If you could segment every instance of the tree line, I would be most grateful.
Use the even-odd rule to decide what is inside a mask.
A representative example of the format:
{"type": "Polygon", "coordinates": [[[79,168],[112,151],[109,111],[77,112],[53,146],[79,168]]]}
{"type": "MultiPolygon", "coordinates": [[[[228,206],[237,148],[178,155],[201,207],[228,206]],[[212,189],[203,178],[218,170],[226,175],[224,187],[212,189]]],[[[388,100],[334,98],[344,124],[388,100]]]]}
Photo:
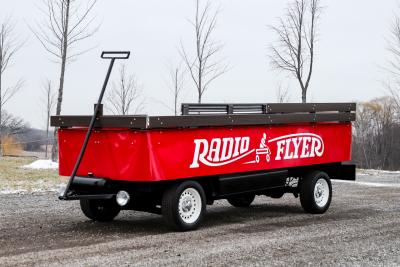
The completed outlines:
{"type": "MultiPolygon", "coordinates": [[[[96,21],[97,0],[43,0],[36,11],[42,17],[30,29],[35,38],[59,69],[58,79],[48,79],[42,86],[42,103],[46,124],[46,147],[51,139],[53,146],[51,156],[54,161],[57,156],[57,131],[52,131],[49,126],[50,115],[62,115],[65,86],[65,81],[68,77],[67,69],[83,54],[93,48],[85,46],[84,41],[95,35],[99,31],[101,24],[96,21]]],[[[220,10],[209,0],[193,0],[194,4],[193,15],[189,22],[192,27],[192,36],[179,42],[176,56],[179,60],[169,66],[168,87],[172,96],[171,104],[166,104],[160,99],[153,99],[166,105],[176,116],[179,112],[179,104],[182,100],[182,94],[189,85],[194,88],[191,93],[196,96],[198,103],[202,102],[205,94],[209,92],[214,81],[226,73],[230,67],[222,57],[224,46],[215,38],[220,10]]],[[[400,24],[397,16],[392,28],[392,35],[390,39],[389,50],[393,56],[386,69],[394,78],[385,84],[389,96],[359,104],[358,117],[354,131],[354,159],[361,166],[368,168],[395,168],[398,155],[393,149],[396,141],[395,134],[398,129],[399,92],[398,87],[400,83],[400,24]],[[375,141],[367,144],[369,137],[375,141]]],[[[301,94],[300,102],[307,103],[307,91],[312,83],[313,70],[315,69],[321,18],[323,11],[321,0],[289,0],[285,14],[269,27],[276,39],[269,44],[268,58],[270,66],[277,71],[286,73],[296,81],[301,94]]],[[[15,27],[15,23],[10,17],[0,23],[0,157],[2,153],[1,142],[5,136],[10,136],[27,128],[26,123],[6,111],[7,102],[17,94],[24,86],[23,78],[13,82],[5,78],[6,71],[14,59],[15,55],[24,45],[24,40],[19,39],[15,27]]],[[[106,107],[112,114],[136,114],[143,111],[148,100],[144,95],[139,80],[125,65],[120,65],[118,76],[106,98],[106,107]]],[[[290,98],[289,88],[278,87],[276,91],[278,102],[288,102],[290,98]]]]}
{"type": "Polygon", "coordinates": [[[399,136],[400,130],[399,110],[392,96],[388,96],[374,99],[370,101],[358,104],[356,121],[354,122],[353,135],[353,159],[359,168],[371,169],[400,170],[400,140],[399,136]]]}
{"type": "Polygon", "coordinates": [[[388,50],[390,55],[390,59],[382,68],[389,74],[387,80],[383,81],[383,85],[387,92],[387,96],[377,98],[367,102],[359,103],[357,110],[357,119],[354,124],[353,143],[353,159],[360,168],[375,169],[400,170],[400,140],[399,136],[400,132],[400,16],[395,16],[388,39],[388,50]]]}

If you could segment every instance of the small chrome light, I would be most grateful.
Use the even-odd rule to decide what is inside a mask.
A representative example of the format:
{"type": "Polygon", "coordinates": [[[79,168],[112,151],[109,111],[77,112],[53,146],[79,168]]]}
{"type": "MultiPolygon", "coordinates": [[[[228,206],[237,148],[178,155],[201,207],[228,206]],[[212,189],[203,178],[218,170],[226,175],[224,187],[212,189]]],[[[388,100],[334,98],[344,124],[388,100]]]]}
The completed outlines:
{"type": "Polygon", "coordinates": [[[130,194],[129,196],[128,192],[124,191],[119,191],[116,196],[116,201],[118,205],[122,207],[123,206],[127,205],[130,199],[130,194]]]}

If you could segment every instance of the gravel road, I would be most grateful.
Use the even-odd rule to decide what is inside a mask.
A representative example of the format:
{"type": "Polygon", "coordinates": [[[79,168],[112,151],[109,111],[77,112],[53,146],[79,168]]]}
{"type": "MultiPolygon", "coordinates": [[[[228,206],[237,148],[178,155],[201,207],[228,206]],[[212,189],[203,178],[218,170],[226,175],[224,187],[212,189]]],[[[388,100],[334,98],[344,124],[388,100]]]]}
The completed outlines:
{"type": "Polygon", "coordinates": [[[358,176],[358,183],[334,182],[334,193],[332,205],[325,215],[312,215],[304,214],[300,206],[299,200],[290,195],[286,195],[281,199],[276,200],[259,196],[249,209],[232,208],[226,201],[220,201],[209,207],[205,222],[199,230],[193,232],[179,233],[171,232],[164,225],[160,216],[137,212],[123,211],[114,222],[105,224],[88,221],[81,213],[76,202],[62,202],[57,200],[54,193],[29,194],[21,195],[9,194],[0,196],[0,266],[107,266],[111,265],[126,266],[215,266],[248,265],[253,266],[278,265],[369,266],[400,266],[400,174],[378,174],[368,172],[358,176]]]}

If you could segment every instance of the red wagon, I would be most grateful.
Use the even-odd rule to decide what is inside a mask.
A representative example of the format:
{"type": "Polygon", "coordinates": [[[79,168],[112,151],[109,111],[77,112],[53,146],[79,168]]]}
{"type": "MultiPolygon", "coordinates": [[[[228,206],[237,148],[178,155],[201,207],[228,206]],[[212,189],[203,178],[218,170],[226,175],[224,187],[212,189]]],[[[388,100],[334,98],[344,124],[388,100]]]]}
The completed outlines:
{"type": "MultiPolygon", "coordinates": [[[[329,207],[332,195],[331,179],[355,180],[355,165],[343,163],[351,160],[351,144],[352,134],[351,123],[355,118],[356,105],[352,103],[321,103],[317,104],[182,104],[182,116],[106,116],[101,113],[102,105],[96,105],[95,116],[52,116],[52,125],[58,127],[60,175],[71,176],[70,183],[59,199],[79,200],[84,214],[91,219],[101,221],[111,221],[121,209],[138,210],[162,214],[170,225],[179,230],[188,230],[196,228],[204,216],[206,206],[218,199],[227,199],[234,207],[249,207],[257,194],[277,198],[291,192],[296,197],[300,196],[300,202],[305,211],[311,213],[324,213],[329,207]]],[[[102,93],[107,83],[107,77],[102,93]]]]}

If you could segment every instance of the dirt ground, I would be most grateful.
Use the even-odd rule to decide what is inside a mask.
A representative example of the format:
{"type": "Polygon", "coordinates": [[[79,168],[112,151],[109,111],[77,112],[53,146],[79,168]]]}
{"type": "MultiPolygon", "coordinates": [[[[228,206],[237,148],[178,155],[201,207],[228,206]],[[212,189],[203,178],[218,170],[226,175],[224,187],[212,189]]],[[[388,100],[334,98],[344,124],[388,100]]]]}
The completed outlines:
{"type": "Polygon", "coordinates": [[[357,183],[334,182],[334,193],[332,205],[325,215],[312,215],[304,214],[298,200],[291,195],[286,195],[281,199],[276,200],[259,196],[251,207],[246,209],[232,208],[225,200],[208,207],[206,219],[202,227],[198,231],[181,233],[171,232],[164,224],[160,216],[137,212],[124,211],[111,223],[97,223],[89,221],[81,214],[77,202],[64,202],[57,200],[55,193],[0,194],[0,266],[107,266],[111,265],[126,266],[240,266],[247,265],[254,266],[311,265],[334,266],[400,266],[400,174],[368,172],[359,173],[357,183]]]}

